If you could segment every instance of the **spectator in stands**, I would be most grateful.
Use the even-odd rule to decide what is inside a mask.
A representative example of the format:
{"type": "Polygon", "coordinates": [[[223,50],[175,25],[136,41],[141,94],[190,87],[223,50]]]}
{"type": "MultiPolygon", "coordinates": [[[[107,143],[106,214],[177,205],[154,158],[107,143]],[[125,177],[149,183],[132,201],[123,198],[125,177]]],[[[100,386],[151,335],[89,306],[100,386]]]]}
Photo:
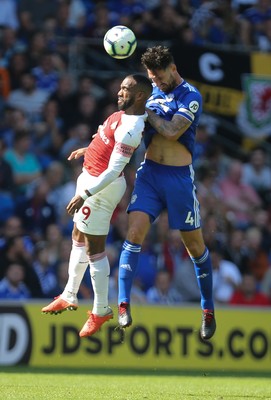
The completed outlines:
{"type": "Polygon", "coordinates": [[[88,23],[84,33],[85,37],[103,38],[108,29],[115,25],[119,25],[119,14],[115,12],[110,12],[108,5],[104,2],[97,2],[93,8],[90,15],[88,19],[88,23]]]}
{"type": "Polygon", "coordinates": [[[197,45],[203,45],[207,43],[214,43],[216,44],[227,43],[229,40],[224,29],[223,21],[220,14],[220,9],[221,5],[219,1],[202,0],[200,6],[194,12],[190,21],[190,25],[193,31],[194,38],[193,43],[197,45]]]}
{"type": "MultiPolygon", "coordinates": [[[[34,22],[32,19],[32,15],[30,13],[26,12],[18,12],[19,24],[17,31],[18,36],[28,47],[32,37],[35,34],[36,30],[34,22]]],[[[17,2],[20,3],[20,1],[17,2]]]]}
{"type": "Polygon", "coordinates": [[[57,88],[59,79],[58,71],[57,71],[53,62],[53,54],[47,51],[42,54],[39,59],[38,65],[33,68],[32,71],[33,76],[36,78],[36,86],[38,89],[42,89],[46,91],[49,95],[53,93],[57,88]]]}
{"type": "Polygon", "coordinates": [[[244,164],[242,175],[242,182],[253,187],[258,194],[261,198],[264,205],[270,204],[271,198],[271,168],[267,161],[268,153],[262,146],[258,146],[253,149],[250,155],[248,162],[244,164]]]}
{"type": "Polygon", "coordinates": [[[256,0],[256,2],[253,6],[248,8],[242,13],[239,21],[240,27],[240,35],[241,43],[246,46],[258,45],[260,37],[265,35],[265,22],[271,18],[271,4],[270,0],[256,0]]]}
{"type": "Polygon", "coordinates": [[[214,298],[215,302],[223,304],[228,304],[233,294],[236,289],[240,284],[242,280],[242,277],[237,265],[225,259],[221,250],[217,248],[211,250],[211,256],[213,268],[213,288],[214,298]]]}
{"type": "Polygon", "coordinates": [[[202,163],[206,162],[206,154],[211,142],[211,136],[212,136],[207,120],[206,122],[204,121],[205,122],[200,122],[196,132],[195,151],[194,155],[195,153],[194,159],[195,157],[195,169],[196,169],[202,165],[202,163]]]}
{"type": "Polygon", "coordinates": [[[8,162],[4,158],[4,154],[6,150],[6,146],[3,140],[0,137],[0,205],[1,203],[0,212],[0,223],[4,222],[14,213],[15,207],[15,202],[13,198],[13,194],[15,193],[15,186],[12,168],[8,162]]]}
{"type": "Polygon", "coordinates": [[[24,237],[19,235],[8,239],[5,244],[0,250],[1,267],[0,268],[0,280],[4,277],[9,265],[13,263],[22,265],[24,269],[24,282],[30,290],[31,296],[35,298],[39,298],[43,296],[39,280],[32,266],[32,256],[26,248],[24,237]]]}
{"type": "Polygon", "coordinates": [[[41,165],[43,169],[47,168],[51,161],[59,159],[60,151],[64,141],[63,126],[63,122],[59,115],[58,106],[57,102],[53,100],[48,100],[44,105],[41,113],[40,120],[32,124],[33,130],[33,147],[41,165]]]}
{"type": "Polygon", "coordinates": [[[202,223],[204,230],[204,236],[206,245],[210,248],[218,247],[222,249],[224,248],[227,240],[227,236],[228,224],[225,218],[225,214],[223,208],[218,206],[215,202],[211,202],[212,208],[209,206],[206,211],[207,211],[206,215],[204,210],[202,214],[203,223],[202,223]]]}
{"type": "Polygon", "coordinates": [[[14,108],[6,107],[4,120],[3,121],[3,125],[1,135],[8,149],[11,149],[14,145],[14,139],[17,133],[23,130],[30,132],[32,132],[31,128],[31,124],[28,119],[26,115],[22,110],[14,108]]]}
{"type": "Polygon", "coordinates": [[[79,122],[78,123],[70,128],[68,132],[69,136],[68,138],[63,145],[60,151],[60,154],[61,158],[66,160],[71,153],[73,151],[79,148],[87,147],[90,142],[91,142],[92,138],[92,132],[94,133],[96,131],[91,131],[89,126],[87,123],[79,122]]]}
{"type": "Polygon", "coordinates": [[[54,205],[56,211],[57,217],[57,221],[62,230],[63,234],[70,237],[72,232],[73,226],[73,222],[67,212],[66,207],[70,200],[73,196],[75,192],[76,184],[77,179],[80,174],[82,170],[82,165],[81,160],[71,164],[69,169],[64,170],[63,163],[55,162],[51,163],[46,173],[49,184],[51,188],[50,192],[48,196],[48,201],[54,205]],[[62,172],[64,175],[61,176],[62,172]]]}
{"type": "Polygon", "coordinates": [[[31,141],[29,132],[25,130],[15,132],[14,143],[14,147],[7,150],[4,155],[5,159],[10,165],[13,171],[14,181],[16,185],[16,193],[20,195],[25,195],[28,188],[30,184],[41,176],[41,167],[36,156],[32,153],[30,149],[31,141]]]}
{"type": "Polygon", "coordinates": [[[11,90],[19,89],[21,85],[21,81],[22,75],[28,71],[29,69],[29,61],[26,52],[15,52],[11,57],[9,63],[8,68],[10,79],[11,90]]]}
{"type": "Polygon", "coordinates": [[[220,188],[222,196],[222,199],[226,208],[227,216],[228,220],[236,227],[248,227],[251,223],[254,210],[262,206],[262,202],[256,191],[250,186],[245,184],[241,181],[243,170],[243,164],[240,160],[234,159],[230,165],[226,177],[220,181],[220,188]]]}
{"type": "Polygon", "coordinates": [[[11,300],[22,300],[31,298],[31,293],[29,289],[24,282],[24,268],[21,264],[17,263],[11,263],[7,268],[4,278],[0,282],[0,299],[11,300]]]}
{"type": "Polygon", "coordinates": [[[225,259],[232,262],[237,266],[239,270],[242,275],[248,271],[248,262],[249,252],[246,241],[245,234],[245,230],[232,227],[232,229],[228,231],[227,242],[225,246],[224,255],[225,259]]]}
{"type": "Polygon", "coordinates": [[[50,188],[48,183],[45,177],[41,177],[33,186],[32,191],[28,196],[17,205],[16,209],[16,213],[22,220],[26,231],[32,238],[35,242],[42,239],[45,233],[48,226],[53,223],[57,223],[56,211],[53,205],[48,202],[47,198],[50,192],[50,188]]]}
{"type": "Polygon", "coordinates": [[[73,80],[71,75],[67,73],[60,74],[60,76],[57,88],[50,96],[50,100],[53,100],[57,102],[58,108],[59,116],[63,122],[63,132],[65,133],[72,124],[73,118],[74,107],[77,107],[77,104],[75,104],[73,93],[73,80]]]}
{"type": "Polygon", "coordinates": [[[69,2],[69,10],[68,25],[73,28],[77,31],[82,33],[87,23],[87,9],[83,0],[72,0],[70,1],[69,2]]]}
{"type": "Polygon", "coordinates": [[[57,266],[50,258],[49,246],[48,246],[47,242],[43,241],[38,241],[35,247],[33,259],[33,268],[38,276],[44,297],[49,297],[47,298],[53,297],[58,295],[57,266]]]}
{"type": "MultiPolygon", "coordinates": [[[[79,75],[76,85],[76,89],[73,94],[73,103],[74,109],[78,109],[78,104],[82,96],[87,95],[89,95],[93,97],[98,101],[100,102],[101,100],[106,98],[106,99],[110,98],[115,104],[116,94],[118,90],[114,85],[114,90],[117,90],[113,93],[110,92],[110,95],[106,90],[106,95],[104,90],[96,83],[94,81],[88,74],[84,73],[83,73],[79,75]]],[[[120,81],[119,79],[118,82],[118,86],[119,88],[120,81]]]]}
{"type": "Polygon", "coordinates": [[[25,230],[23,226],[22,221],[19,217],[13,215],[8,218],[7,219],[4,223],[1,230],[0,243],[0,250],[4,248],[10,239],[19,236],[22,238],[24,249],[26,253],[26,259],[31,260],[31,258],[33,250],[33,243],[30,237],[26,235],[25,230]]]}
{"type": "Polygon", "coordinates": [[[178,291],[173,287],[172,288],[172,283],[170,275],[167,270],[159,270],[156,275],[155,282],[154,286],[151,287],[147,290],[146,295],[147,302],[151,304],[155,304],[172,305],[176,304],[181,303],[182,299],[178,291]]]}
{"type": "Polygon", "coordinates": [[[64,164],[61,162],[56,160],[51,162],[46,169],[44,173],[44,176],[49,186],[49,192],[47,196],[47,201],[55,207],[56,211],[58,210],[58,203],[61,202],[62,192],[62,185],[64,184],[65,180],[65,173],[66,173],[64,164]]]}
{"type": "Polygon", "coordinates": [[[1,33],[0,50],[0,66],[3,67],[7,68],[9,64],[11,58],[14,53],[25,51],[26,46],[17,36],[16,30],[13,29],[8,27],[3,27],[5,28],[0,29],[1,33]]]}
{"type": "Polygon", "coordinates": [[[56,14],[58,7],[58,2],[54,0],[20,0],[18,3],[18,11],[20,19],[25,18],[24,15],[27,14],[27,18],[31,20],[34,25],[35,29],[39,29],[42,25],[43,21],[48,17],[56,14]]]}
{"type": "Polygon", "coordinates": [[[247,273],[243,275],[241,284],[234,292],[230,300],[229,304],[234,305],[259,306],[271,306],[271,301],[266,294],[260,291],[257,287],[257,282],[253,274],[247,273]]]}
{"type": "Polygon", "coordinates": [[[258,285],[260,285],[266,273],[269,268],[270,264],[268,257],[268,253],[264,249],[262,245],[263,241],[263,235],[260,229],[257,227],[251,226],[246,232],[245,236],[248,249],[248,272],[252,273],[256,279],[258,285]]]}
{"type": "Polygon", "coordinates": [[[40,119],[43,107],[46,102],[49,95],[45,90],[36,88],[36,82],[35,78],[32,73],[27,72],[22,74],[21,79],[21,84],[19,88],[11,91],[9,96],[7,100],[8,105],[12,107],[17,108],[25,112],[30,121],[34,122],[40,119]]]}
{"type": "Polygon", "coordinates": [[[271,17],[269,17],[264,23],[263,33],[260,35],[257,41],[258,46],[260,51],[269,52],[271,51],[271,17]]]}
{"type": "Polygon", "coordinates": [[[221,144],[217,142],[214,135],[207,149],[206,150],[206,158],[208,161],[208,166],[209,164],[211,170],[216,172],[217,177],[216,178],[217,182],[218,182],[222,179],[224,179],[232,162],[232,158],[228,155],[227,149],[224,148],[221,144]]]}
{"type": "Polygon", "coordinates": [[[253,226],[257,228],[261,231],[262,238],[261,245],[262,249],[269,255],[270,262],[271,260],[271,245],[270,247],[271,239],[271,203],[270,201],[269,209],[258,209],[254,214],[253,222],[253,226]]]}
{"type": "Polygon", "coordinates": [[[70,12],[70,6],[69,2],[65,1],[60,1],[62,2],[58,2],[58,6],[57,11],[55,14],[57,22],[55,32],[55,36],[59,38],[56,43],[56,48],[55,50],[58,55],[63,58],[63,60],[67,61],[69,56],[69,48],[71,40],[77,36],[80,32],[77,28],[70,26],[69,22],[70,12]]]}
{"type": "Polygon", "coordinates": [[[222,197],[218,179],[217,178],[217,171],[213,169],[211,164],[208,162],[206,162],[197,168],[196,172],[196,176],[198,184],[197,191],[199,201],[203,210],[203,214],[202,218],[204,218],[204,215],[210,213],[222,214],[223,208],[224,206],[222,200],[221,202],[222,197]]]}
{"type": "Polygon", "coordinates": [[[46,229],[44,236],[44,239],[46,243],[47,252],[48,252],[49,263],[52,265],[57,265],[60,261],[60,251],[62,239],[62,235],[61,228],[58,224],[49,224],[46,229]]]}
{"type": "Polygon", "coordinates": [[[91,132],[96,132],[97,128],[99,124],[97,112],[98,110],[98,105],[97,101],[94,96],[87,94],[85,94],[80,97],[78,101],[77,109],[74,110],[74,117],[73,126],[79,124],[86,124],[91,132]]]}
{"type": "Polygon", "coordinates": [[[151,18],[148,19],[148,35],[151,39],[156,40],[172,40],[181,36],[182,29],[188,24],[188,20],[186,16],[180,15],[176,10],[174,6],[171,1],[166,1],[162,2],[151,11],[151,18]]]}
{"type": "Polygon", "coordinates": [[[27,48],[27,52],[28,56],[30,69],[34,68],[35,67],[39,64],[40,58],[47,50],[47,45],[45,33],[41,30],[36,30],[31,37],[30,40],[29,44],[27,48]]]}

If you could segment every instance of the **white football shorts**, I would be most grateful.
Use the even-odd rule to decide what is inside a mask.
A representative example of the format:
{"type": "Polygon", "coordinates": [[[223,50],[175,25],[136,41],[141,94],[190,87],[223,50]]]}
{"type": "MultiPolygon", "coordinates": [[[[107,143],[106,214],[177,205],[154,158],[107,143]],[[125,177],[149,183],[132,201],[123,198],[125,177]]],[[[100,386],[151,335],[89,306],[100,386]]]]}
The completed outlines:
{"type": "MultiPolygon", "coordinates": [[[[124,195],[126,188],[126,181],[124,175],[121,175],[114,181],[105,188],[87,199],[86,200],[80,210],[74,214],[73,220],[77,226],[78,230],[84,233],[92,235],[107,235],[109,231],[112,215],[116,207],[124,195]]],[[[86,189],[91,187],[97,178],[90,175],[84,168],[77,180],[76,191],[76,195],[86,189]]]]}

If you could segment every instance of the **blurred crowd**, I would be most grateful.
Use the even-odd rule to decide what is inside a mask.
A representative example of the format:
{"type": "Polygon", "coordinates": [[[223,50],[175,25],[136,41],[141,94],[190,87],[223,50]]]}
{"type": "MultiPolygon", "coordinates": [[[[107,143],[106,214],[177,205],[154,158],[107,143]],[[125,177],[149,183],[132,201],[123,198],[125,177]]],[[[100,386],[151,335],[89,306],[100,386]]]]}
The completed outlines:
{"type": "MultiPolygon", "coordinates": [[[[132,28],[139,39],[180,41],[200,46],[208,43],[258,48],[269,52],[271,48],[271,0],[226,1],[182,0],[121,0],[101,1],[79,0],[0,0],[0,270],[0,299],[51,298],[61,293],[67,280],[73,222],[66,212],[66,206],[74,194],[76,181],[82,167],[82,160],[66,161],[71,151],[88,145],[99,124],[110,114],[117,110],[116,99],[121,79],[95,80],[86,73],[74,74],[69,65],[69,47],[74,38],[101,38],[112,25],[123,24],[132,28]]],[[[214,272],[214,299],[219,304],[271,306],[271,152],[260,142],[255,143],[243,158],[235,159],[228,155],[216,139],[216,133],[207,118],[202,118],[198,128],[195,152],[195,165],[197,192],[201,205],[203,233],[212,256],[214,272]]],[[[192,263],[181,242],[179,233],[168,228],[167,215],[165,211],[154,224],[143,246],[136,282],[133,289],[133,301],[139,303],[164,304],[181,304],[185,302],[199,302],[199,293],[192,263]]],[[[107,242],[107,252],[111,267],[109,301],[117,303],[118,258],[127,227],[126,209],[133,186],[136,169],[143,157],[144,149],[140,147],[125,172],[128,185],[126,194],[114,213],[107,242]]],[[[80,288],[79,298],[88,300],[93,296],[88,270],[80,288]]]]}

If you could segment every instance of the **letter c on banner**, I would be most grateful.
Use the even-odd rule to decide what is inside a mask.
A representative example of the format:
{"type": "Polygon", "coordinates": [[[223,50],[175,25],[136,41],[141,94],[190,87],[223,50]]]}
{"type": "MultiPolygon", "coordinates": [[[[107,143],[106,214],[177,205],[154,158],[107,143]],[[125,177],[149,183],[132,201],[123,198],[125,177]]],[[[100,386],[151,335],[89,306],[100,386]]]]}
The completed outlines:
{"type": "Polygon", "coordinates": [[[212,53],[205,53],[200,57],[199,62],[200,73],[202,74],[203,78],[209,81],[216,82],[217,82],[223,79],[224,75],[223,69],[219,68],[222,64],[222,61],[216,54],[212,53]]]}

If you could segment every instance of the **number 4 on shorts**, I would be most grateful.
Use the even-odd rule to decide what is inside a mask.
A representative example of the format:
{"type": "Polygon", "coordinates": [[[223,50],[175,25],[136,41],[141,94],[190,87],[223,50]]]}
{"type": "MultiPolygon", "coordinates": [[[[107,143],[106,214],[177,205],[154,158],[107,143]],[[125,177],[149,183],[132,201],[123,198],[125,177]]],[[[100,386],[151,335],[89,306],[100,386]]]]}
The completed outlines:
{"type": "Polygon", "coordinates": [[[185,223],[190,224],[192,226],[194,223],[194,218],[192,217],[192,213],[193,212],[189,211],[186,218],[185,223]]]}

